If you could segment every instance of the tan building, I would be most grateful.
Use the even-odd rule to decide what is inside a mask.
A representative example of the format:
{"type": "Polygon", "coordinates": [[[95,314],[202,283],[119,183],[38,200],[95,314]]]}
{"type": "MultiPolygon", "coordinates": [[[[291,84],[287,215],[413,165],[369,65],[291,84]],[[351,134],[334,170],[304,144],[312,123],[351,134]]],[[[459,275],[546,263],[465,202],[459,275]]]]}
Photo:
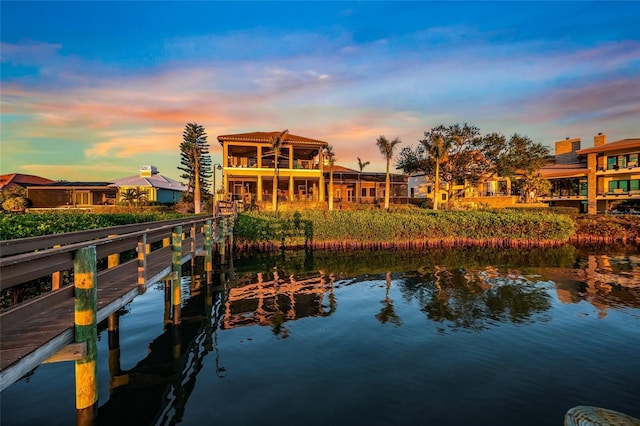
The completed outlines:
{"type": "Polygon", "coordinates": [[[640,210],[640,138],[625,139],[607,143],[605,134],[594,135],[594,144],[592,148],[581,149],[581,140],[578,138],[555,142],[555,157],[553,163],[541,169],[541,174],[553,184],[549,195],[540,198],[552,206],[577,207],[582,213],[596,214],[618,209],[640,210]]]}

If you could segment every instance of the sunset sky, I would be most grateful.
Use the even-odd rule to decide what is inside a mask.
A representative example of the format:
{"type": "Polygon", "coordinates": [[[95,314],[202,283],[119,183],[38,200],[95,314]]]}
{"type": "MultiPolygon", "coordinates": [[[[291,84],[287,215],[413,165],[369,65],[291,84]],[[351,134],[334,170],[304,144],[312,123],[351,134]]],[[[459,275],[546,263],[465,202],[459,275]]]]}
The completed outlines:
{"type": "Polygon", "coordinates": [[[1,5],[1,173],[28,173],[56,180],[108,180],[136,174],[141,164],[156,165],[162,174],[177,179],[182,132],[186,123],[195,121],[206,128],[214,163],[221,163],[221,148],[215,137],[222,134],[287,130],[294,134],[327,141],[334,146],[338,165],[357,168],[357,157],[370,162],[369,171],[384,171],[384,160],[374,144],[377,137],[400,138],[405,146],[414,146],[427,130],[437,125],[470,122],[485,132],[520,133],[548,146],[565,137],[582,137],[582,148],[592,146],[594,134],[605,132],[609,141],[640,136],[640,2],[342,2],[151,2],[14,2],[2,0],[1,5]]]}

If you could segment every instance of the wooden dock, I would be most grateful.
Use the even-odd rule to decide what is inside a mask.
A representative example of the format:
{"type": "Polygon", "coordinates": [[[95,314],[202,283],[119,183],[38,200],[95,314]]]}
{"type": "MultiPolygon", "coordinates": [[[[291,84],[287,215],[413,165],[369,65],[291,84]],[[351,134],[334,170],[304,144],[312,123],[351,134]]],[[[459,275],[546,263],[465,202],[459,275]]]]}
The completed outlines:
{"type": "Polygon", "coordinates": [[[2,290],[13,289],[22,284],[38,278],[52,276],[54,290],[48,293],[3,310],[0,314],[0,392],[43,362],[79,359],[86,355],[81,344],[75,344],[77,331],[74,325],[74,301],[77,301],[76,286],[68,285],[55,289],[60,272],[73,270],[75,257],[84,249],[95,247],[96,259],[108,259],[108,268],[97,271],[97,309],[94,320],[100,322],[116,312],[148,288],[169,276],[176,267],[176,258],[182,264],[202,254],[211,256],[212,246],[219,245],[224,253],[225,236],[221,230],[230,228],[224,222],[232,220],[232,216],[221,214],[215,217],[203,216],[107,228],[49,236],[0,241],[0,286],[2,290]],[[136,250],[137,258],[122,263],[118,261],[120,254],[136,250]]]}

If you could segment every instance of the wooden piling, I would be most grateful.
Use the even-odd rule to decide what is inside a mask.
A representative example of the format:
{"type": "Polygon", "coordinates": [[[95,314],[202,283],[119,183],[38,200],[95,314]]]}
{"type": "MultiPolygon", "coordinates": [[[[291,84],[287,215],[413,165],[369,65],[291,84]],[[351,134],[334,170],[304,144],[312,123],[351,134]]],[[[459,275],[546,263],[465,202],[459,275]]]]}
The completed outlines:
{"type": "Polygon", "coordinates": [[[183,235],[181,226],[176,226],[172,234],[172,267],[174,274],[172,274],[171,285],[173,320],[173,324],[180,324],[181,320],[181,280],[182,258],[182,241],[183,235]]]}
{"type": "Polygon", "coordinates": [[[212,261],[212,220],[206,220],[204,227],[204,238],[205,260],[205,272],[209,273],[213,270],[212,261]]]}
{"type": "Polygon", "coordinates": [[[182,257],[182,226],[177,226],[173,228],[172,237],[172,271],[177,273],[179,277],[181,273],[182,257]]]}
{"type": "Polygon", "coordinates": [[[147,233],[138,236],[137,253],[137,267],[138,279],[137,281],[139,294],[143,294],[146,290],[147,272],[147,233]]]}
{"type": "Polygon", "coordinates": [[[87,356],[75,362],[76,402],[78,424],[91,424],[95,415],[95,410],[98,397],[97,368],[97,272],[96,246],[90,246],[76,251],[74,261],[74,279],[75,293],[74,306],[75,338],[76,342],[86,342],[87,356]]]}

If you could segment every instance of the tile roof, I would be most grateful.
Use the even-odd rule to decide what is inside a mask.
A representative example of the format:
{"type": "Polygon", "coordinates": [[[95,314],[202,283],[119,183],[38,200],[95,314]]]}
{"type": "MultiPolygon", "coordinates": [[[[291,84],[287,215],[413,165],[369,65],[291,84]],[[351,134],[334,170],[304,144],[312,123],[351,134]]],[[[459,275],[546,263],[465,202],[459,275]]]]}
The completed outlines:
{"type": "Polygon", "coordinates": [[[587,154],[591,153],[608,152],[619,150],[630,149],[636,149],[640,150],[640,138],[630,138],[604,144],[600,146],[588,148],[576,151],[580,155],[587,154]]]}
{"type": "Polygon", "coordinates": [[[151,187],[161,189],[166,189],[178,191],[186,191],[187,187],[181,183],[165,176],[156,173],[155,175],[144,177],[137,175],[113,180],[113,183],[109,186],[118,187],[151,187]]]}
{"type": "Polygon", "coordinates": [[[14,174],[6,174],[0,175],[0,189],[5,187],[10,188],[20,187],[23,188],[30,185],[41,185],[53,183],[55,181],[48,179],[33,175],[13,173],[14,174]]]}
{"type": "Polygon", "coordinates": [[[54,187],[105,187],[109,186],[112,182],[105,182],[99,181],[101,182],[79,181],[59,181],[44,185],[39,185],[39,186],[54,187]]]}
{"type": "MultiPolygon", "coordinates": [[[[236,134],[226,135],[221,135],[217,137],[218,141],[222,144],[225,141],[248,142],[258,142],[271,143],[272,139],[279,135],[281,131],[275,131],[273,132],[256,132],[236,134]]],[[[327,142],[287,133],[284,143],[320,145],[323,146],[328,144],[327,142]]]]}

